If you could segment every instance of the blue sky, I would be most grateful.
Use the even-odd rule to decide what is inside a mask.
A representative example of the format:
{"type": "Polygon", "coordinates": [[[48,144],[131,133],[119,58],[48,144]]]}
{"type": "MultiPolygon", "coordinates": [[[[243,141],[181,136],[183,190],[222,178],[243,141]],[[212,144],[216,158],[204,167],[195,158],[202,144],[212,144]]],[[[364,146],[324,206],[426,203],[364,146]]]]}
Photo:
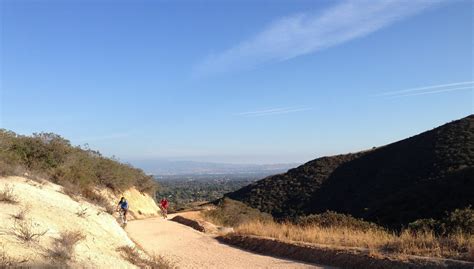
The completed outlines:
{"type": "Polygon", "coordinates": [[[76,145],[86,143],[105,154],[135,163],[147,159],[168,159],[244,163],[302,162],[324,155],[351,152],[390,143],[473,113],[473,1],[312,1],[308,0],[266,1],[27,1],[1,0],[1,127],[23,134],[43,131],[59,133],[76,145]]]}

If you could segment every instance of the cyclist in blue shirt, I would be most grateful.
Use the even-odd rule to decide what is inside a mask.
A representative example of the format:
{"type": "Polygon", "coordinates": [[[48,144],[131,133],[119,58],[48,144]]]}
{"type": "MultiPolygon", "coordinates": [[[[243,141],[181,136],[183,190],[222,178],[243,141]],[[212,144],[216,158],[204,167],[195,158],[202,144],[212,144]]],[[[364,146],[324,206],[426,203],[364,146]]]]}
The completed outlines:
{"type": "Polygon", "coordinates": [[[120,211],[122,214],[123,212],[124,224],[128,223],[127,222],[127,216],[129,205],[127,200],[123,197],[121,197],[121,199],[117,206],[117,211],[121,210],[120,211]]]}

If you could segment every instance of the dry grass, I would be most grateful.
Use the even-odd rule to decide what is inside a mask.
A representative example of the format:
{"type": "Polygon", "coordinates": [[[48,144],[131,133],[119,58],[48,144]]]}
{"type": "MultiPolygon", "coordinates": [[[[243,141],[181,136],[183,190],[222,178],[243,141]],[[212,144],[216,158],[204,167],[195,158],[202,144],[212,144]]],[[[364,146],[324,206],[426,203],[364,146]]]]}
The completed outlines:
{"type": "Polygon", "coordinates": [[[357,247],[366,248],[373,253],[383,253],[404,254],[437,257],[446,257],[474,261],[472,254],[474,247],[474,236],[466,234],[457,234],[441,237],[436,236],[432,233],[428,232],[418,233],[404,231],[398,234],[379,229],[359,230],[341,227],[302,226],[289,223],[284,223],[254,221],[242,224],[236,228],[236,233],[247,235],[254,235],[275,238],[284,241],[294,241],[346,247],[357,247]]]}
{"type": "Polygon", "coordinates": [[[19,202],[17,197],[14,192],[14,188],[12,185],[8,184],[6,184],[0,192],[0,202],[15,204],[19,202]]]}
{"type": "Polygon", "coordinates": [[[59,238],[55,240],[53,248],[48,252],[50,258],[58,262],[65,262],[72,259],[74,255],[74,248],[77,243],[85,238],[85,236],[82,232],[78,231],[65,231],[67,232],[62,232],[59,238]]]}
{"type": "Polygon", "coordinates": [[[13,226],[12,229],[11,234],[15,236],[22,241],[26,243],[38,241],[40,237],[44,236],[47,232],[49,230],[38,230],[36,225],[33,223],[31,219],[23,219],[25,220],[15,221],[13,226]]]}
{"type": "Polygon", "coordinates": [[[88,208],[82,206],[77,210],[76,215],[79,217],[87,217],[88,212],[87,214],[87,212],[88,208]]]}
{"type": "Polygon", "coordinates": [[[166,269],[175,268],[171,263],[166,260],[161,256],[157,256],[145,257],[141,254],[139,249],[135,247],[126,246],[122,246],[117,249],[123,256],[126,260],[140,268],[166,269]]]}
{"type": "Polygon", "coordinates": [[[23,205],[16,214],[12,215],[13,218],[17,221],[21,221],[25,220],[27,215],[31,209],[31,206],[29,205],[23,205]]]}

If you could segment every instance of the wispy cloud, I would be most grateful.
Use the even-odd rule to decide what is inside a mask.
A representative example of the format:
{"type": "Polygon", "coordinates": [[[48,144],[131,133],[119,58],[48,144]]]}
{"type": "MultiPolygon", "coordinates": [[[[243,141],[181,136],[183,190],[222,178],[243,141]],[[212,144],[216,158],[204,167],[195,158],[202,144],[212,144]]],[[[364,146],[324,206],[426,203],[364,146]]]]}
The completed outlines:
{"type": "Polygon", "coordinates": [[[412,96],[423,95],[440,93],[447,92],[458,91],[463,90],[474,89],[474,85],[467,87],[452,88],[450,89],[435,90],[422,92],[407,94],[399,95],[395,97],[403,97],[412,96]]]}
{"type": "Polygon", "coordinates": [[[273,108],[260,110],[243,112],[234,114],[234,115],[238,116],[251,117],[257,117],[275,115],[281,114],[285,114],[299,112],[312,110],[312,108],[311,107],[301,106],[298,106],[294,107],[287,107],[273,108]]]}
{"type": "Polygon", "coordinates": [[[300,13],[279,19],[270,24],[254,37],[224,51],[209,56],[195,68],[195,75],[201,76],[235,70],[252,68],[270,62],[284,61],[298,56],[311,53],[365,36],[390,25],[398,21],[418,13],[441,2],[443,0],[387,0],[383,1],[363,0],[345,0],[319,13],[300,13]]]}
{"type": "Polygon", "coordinates": [[[422,95],[435,94],[447,92],[460,91],[465,90],[474,89],[474,81],[467,81],[463,82],[460,82],[445,84],[434,85],[400,90],[380,93],[373,96],[380,97],[397,98],[402,97],[415,96],[422,95]]]}
{"type": "MultiPolygon", "coordinates": [[[[474,81],[467,81],[463,82],[460,82],[445,84],[434,85],[421,87],[407,89],[394,91],[386,92],[374,95],[377,96],[388,96],[405,94],[413,92],[424,91],[441,88],[447,88],[455,86],[468,85],[472,85],[468,88],[471,88],[474,83],[474,81]]],[[[463,86],[462,89],[466,89],[463,86]]]]}

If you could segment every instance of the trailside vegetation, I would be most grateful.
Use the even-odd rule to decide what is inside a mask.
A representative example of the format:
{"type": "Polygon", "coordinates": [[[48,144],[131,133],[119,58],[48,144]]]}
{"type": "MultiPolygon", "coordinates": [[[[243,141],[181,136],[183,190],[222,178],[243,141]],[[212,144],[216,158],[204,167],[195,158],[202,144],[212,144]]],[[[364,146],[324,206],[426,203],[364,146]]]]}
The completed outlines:
{"type": "Polygon", "coordinates": [[[439,219],[421,219],[414,222],[402,230],[394,230],[345,214],[328,211],[323,213],[300,217],[293,220],[274,221],[269,214],[263,213],[240,202],[226,198],[219,200],[216,208],[208,211],[203,211],[203,215],[207,220],[216,224],[233,227],[236,235],[252,235],[272,238],[287,242],[300,242],[318,244],[339,248],[344,247],[356,247],[368,249],[373,254],[384,254],[409,255],[450,258],[468,261],[474,261],[474,210],[470,207],[455,210],[451,212],[446,212],[444,217],[439,219]]]}
{"type": "Polygon", "coordinates": [[[104,157],[97,151],[84,147],[71,145],[69,141],[54,133],[36,133],[30,136],[20,135],[4,129],[0,129],[0,176],[23,175],[46,178],[53,182],[64,186],[65,191],[81,194],[92,199],[97,199],[93,188],[102,186],[117,191],[124,190],[130,187],[136,187],[139,191],[153,194],[157,185],[153,178],[147,175],[141,170],[112,158],[104,157]]]}

